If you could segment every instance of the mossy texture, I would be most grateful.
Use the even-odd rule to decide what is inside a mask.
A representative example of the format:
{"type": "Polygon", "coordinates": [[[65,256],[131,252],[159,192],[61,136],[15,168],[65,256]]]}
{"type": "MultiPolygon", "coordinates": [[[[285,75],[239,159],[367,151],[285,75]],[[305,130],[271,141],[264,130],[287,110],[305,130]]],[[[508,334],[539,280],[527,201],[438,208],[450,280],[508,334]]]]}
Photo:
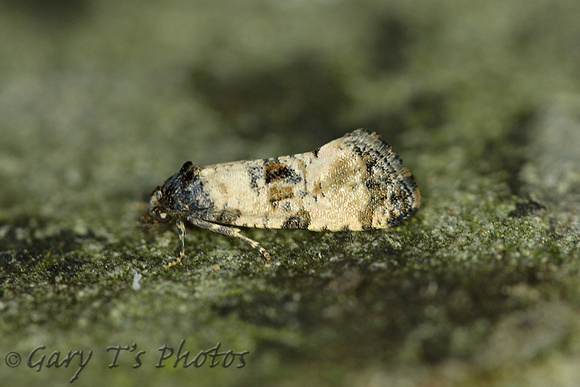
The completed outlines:
{"type": "Polygon", "coordinates": [[[580,385],[580,167],[580,6],[575,0],[490,2],[368,1],[173,1],[169,2],[69,0],[56,5],[32,1],[0,3],[0,379],[7,385],[65,385],[78,372],[80,355],[63,364],[67,351],[82,350],[86,363],[73,385],[161,385],[473,386],[580,385]],[[186,259],[179,265],[165,270],[162,265],[174,256],[178,242],[174,226],[141,224],[150,192],[189,159],[198,165],[306,152],[359,127],[371,128],[390,143],[416,177],[424,199],[418,212],[396,228],[364,232],[321,233],[277,230],[242,230],[245,235],[260,242],[274,257],[269,263],[246,244],[190,227],[186,239],[186,259]]]}

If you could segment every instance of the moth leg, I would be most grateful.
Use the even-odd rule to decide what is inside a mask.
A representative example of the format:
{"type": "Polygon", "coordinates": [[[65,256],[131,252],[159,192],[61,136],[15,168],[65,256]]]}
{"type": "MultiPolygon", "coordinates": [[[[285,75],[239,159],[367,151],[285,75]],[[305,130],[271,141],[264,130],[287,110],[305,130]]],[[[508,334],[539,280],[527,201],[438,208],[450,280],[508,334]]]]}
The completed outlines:
{"type": "Polygon", "coordinates": [[[198,218],[192,216],[188,216],[187,219],[189,222],[198,227],[220,234],[230,237],[237,238],[247,243],[251,246],[256,249],[269,261],[271,260],[270,254],[257,242],[241,234],[239,229],[235,227],[228,226],[217,224],[202,220],[198,218]]]}
{"type": "Polygon", "coordinates": [[[165,269],[176,265],[181,262],[184,256],[185,252],[185,244],[184,240],[186,228],[184,223],[182,219],[178,218],[176,220],[176,224],[178,232],[179,240],[179,251],[178,255],[174,260],[163,265],[165,269]]]}

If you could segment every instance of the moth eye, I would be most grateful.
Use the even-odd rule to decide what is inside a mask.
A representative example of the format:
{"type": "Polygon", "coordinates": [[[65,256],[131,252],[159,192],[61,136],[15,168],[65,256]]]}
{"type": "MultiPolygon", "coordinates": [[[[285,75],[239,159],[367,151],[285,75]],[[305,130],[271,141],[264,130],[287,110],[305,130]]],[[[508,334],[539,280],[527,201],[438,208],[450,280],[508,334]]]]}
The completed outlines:
{"type": "Polygon", "coordinates": [[[162,219],[166,219],[167,217],[167,213],[163,212],[164,213],[159,213],[159,217],[162,219]]]}

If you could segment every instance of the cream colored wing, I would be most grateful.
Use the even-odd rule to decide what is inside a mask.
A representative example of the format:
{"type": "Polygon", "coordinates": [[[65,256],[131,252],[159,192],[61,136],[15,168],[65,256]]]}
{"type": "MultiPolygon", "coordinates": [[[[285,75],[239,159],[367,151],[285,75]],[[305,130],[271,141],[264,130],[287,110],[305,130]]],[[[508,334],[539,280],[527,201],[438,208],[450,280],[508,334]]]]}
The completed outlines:
{"type": "Polygon", "coordinates": [[[211,222],[248,227],[304,229],[315,231],[361,230],[387,227],[398,223],[412,213],[420,205],[420,193],[411,175],[388,145],[372,132],[364,130],[357,130],[331,142],[312,152],[267,159],[218,164],[200,168],[199,175],[204,191],[213,203],[213,210],[204,212],[202,218],[211,222]]]}

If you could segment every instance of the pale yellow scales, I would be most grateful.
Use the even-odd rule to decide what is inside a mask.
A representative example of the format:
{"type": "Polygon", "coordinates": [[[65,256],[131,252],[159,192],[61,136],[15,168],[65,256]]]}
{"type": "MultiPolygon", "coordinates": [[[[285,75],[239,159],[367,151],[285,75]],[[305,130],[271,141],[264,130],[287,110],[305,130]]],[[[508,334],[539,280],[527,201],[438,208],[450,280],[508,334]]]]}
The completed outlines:
{"type": "Polygon", "coordinates": [[[180,242],[179,257],[165,266],[171,266],[181,261],[184,254],[184,220],[205,229],[244,240],[270,259],[269,253],[256,242],[242,235],[235,226],[280,229],[307,229],[313,231],[337,231],[378,229],[395,225],[413,213],[419,207],[421,196],[412,176],[389,146],[374,133],[366,130],[357,130],[326,144],[316,151],[274,158],[224,163],[200,167],[186,161],[179,173],[172,176],[152,193],[149,205],[149,213],[156,221],[165,222],[175,219],[178,227],[180,242]]]}

